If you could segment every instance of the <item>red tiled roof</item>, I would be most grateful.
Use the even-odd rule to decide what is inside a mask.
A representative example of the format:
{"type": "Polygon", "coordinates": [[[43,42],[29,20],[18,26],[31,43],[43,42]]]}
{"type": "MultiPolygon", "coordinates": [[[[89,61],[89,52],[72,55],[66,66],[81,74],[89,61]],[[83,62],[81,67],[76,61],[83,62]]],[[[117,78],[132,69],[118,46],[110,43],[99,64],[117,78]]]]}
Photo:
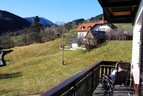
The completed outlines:
{"type": "Polygon", "coordinates": [[[101,20],[100,21],[92,23],[83,23],[77,27],[76,31],[79,32],[84,32],[88,31],[94,26],[97,24],[104,24],[104,22],[105,21],[101,20]]]}

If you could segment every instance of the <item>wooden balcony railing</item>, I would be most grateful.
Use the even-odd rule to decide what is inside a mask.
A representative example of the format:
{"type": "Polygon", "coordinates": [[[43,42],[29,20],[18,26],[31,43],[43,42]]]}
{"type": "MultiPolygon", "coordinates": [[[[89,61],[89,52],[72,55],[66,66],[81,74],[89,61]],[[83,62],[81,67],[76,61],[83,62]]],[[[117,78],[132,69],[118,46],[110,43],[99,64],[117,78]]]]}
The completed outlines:
{"type": "MultiPolygon", "coordinates": [[[[70,78],[66,80],[60,84],[56,86],[47,92],[43,93],[42,96],[92,96],[93,91],[94,91],[100,82],[101,77],[103,73],[105,73],[110,74],[114,68],[116,63],[118,62],[115,61],[100,61],[96,63],[84,70],[78,73],[70,78]]],[[[126,63],[128,63],[127,61],[126,63]]]]}

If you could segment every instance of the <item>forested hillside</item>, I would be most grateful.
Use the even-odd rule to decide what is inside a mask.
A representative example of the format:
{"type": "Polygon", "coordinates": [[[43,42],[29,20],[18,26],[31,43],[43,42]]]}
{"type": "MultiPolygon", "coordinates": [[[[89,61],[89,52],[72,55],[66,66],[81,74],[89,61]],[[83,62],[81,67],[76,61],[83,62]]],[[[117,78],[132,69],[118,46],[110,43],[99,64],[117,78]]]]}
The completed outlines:
{"type": "Polygon", "coordinates": [[[29,27],[30,25],[30,23],[24,19],[12,13],[6,11],[0,10],[0,36],[3,34],[5,34],[5,32],[9,32],[12,31],[10,32],[14,31],[21,30],[26,27],[29,27]]]}

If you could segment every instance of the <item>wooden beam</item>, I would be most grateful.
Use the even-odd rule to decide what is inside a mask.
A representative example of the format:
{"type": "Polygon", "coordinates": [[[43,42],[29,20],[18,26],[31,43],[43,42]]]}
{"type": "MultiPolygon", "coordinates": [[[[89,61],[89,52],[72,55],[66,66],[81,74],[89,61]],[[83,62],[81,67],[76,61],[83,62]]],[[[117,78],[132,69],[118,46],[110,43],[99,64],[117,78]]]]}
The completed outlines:
{"type": "Polygon", "coordinates": [[[131,11],[122,11],[118,12],[113,12],[113,15],[116,16],[122,16],[127,15],[131,15],[131,11]]]}
{"type": "Polygon", "coordinates": [[[113,1],[107,0],[98,0],[101,6],[107,8],[112,8],[119,7],[117,8],[122,7],[134,7],[138,6],[138,5],[140,1],[141,0],[135,0],[129,1],[131,0],[127,1],[115,0],[116,1],[111,0],[113,1]]]}
{"type": "Polygon", "coordinates": [[[137,7],[138,5],[134,3],[128,2],[121,2],[123,3],[118,2],[116,3],[106,3],[108,4],[104,3],[103,2],[103,7],[106,8],[116,8],[129,7],[137,7]]]}

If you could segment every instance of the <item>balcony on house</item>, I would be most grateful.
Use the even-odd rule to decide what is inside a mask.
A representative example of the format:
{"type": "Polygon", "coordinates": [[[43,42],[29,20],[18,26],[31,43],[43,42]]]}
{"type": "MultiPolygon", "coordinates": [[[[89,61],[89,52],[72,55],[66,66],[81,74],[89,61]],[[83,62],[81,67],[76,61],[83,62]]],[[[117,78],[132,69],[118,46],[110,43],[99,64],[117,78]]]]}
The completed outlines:
{"type": "MultiPolygon", "coordinates": [[[[80,72],[56,86],[47,92],[43,93],[42,96],[107,96],[104,94],[106,94],[104,90],[102,90],[101,85],[101,80],[102,74],[109,74],[115,69],[116,61],[99,61],[86,69],[80,72]]],[[[126,87],[121,85],[120,86],[116,85],[114,89],[114,93],[112,94],[119,96],[128,96],[129,93],[132,96],[134,95],[135,91],[133,88],[132,84],[133,84],[132,76],[129,76],[128,81],[129,86],[126,87]]],[[[125,64],[131,64],[128,62],[122,62],[125,64]]],[[[108,94],[106,95],[108,96],[108,94]]]]}

